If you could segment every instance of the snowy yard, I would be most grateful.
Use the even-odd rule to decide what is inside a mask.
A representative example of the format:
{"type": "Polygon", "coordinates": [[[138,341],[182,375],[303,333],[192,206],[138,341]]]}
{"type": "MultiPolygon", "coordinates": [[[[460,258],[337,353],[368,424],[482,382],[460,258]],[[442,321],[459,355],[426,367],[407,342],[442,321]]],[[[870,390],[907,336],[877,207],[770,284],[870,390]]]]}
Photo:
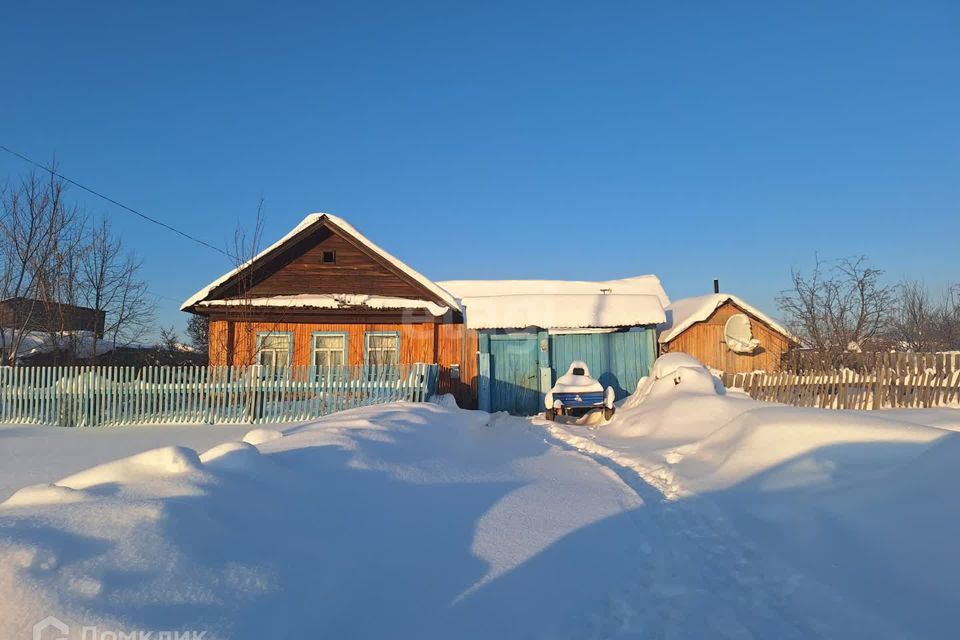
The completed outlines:
{"type": "Polygon", "coordinates": [[[955,638],[960,588],[960,518],[953,507],[960,473],[960,411],[930,410],[853,413],[766,405],[722,391],[704,369],[668,356],[607,425],[556,424],[422,404],[397,404],[354,410],[298,426],[256,430],[244,439],[237,428],[106,430],[89,434],[28,428],[0,430],[0,500],[15,486],[56,481],[56,485],[25,488],[0,506],[0,626],[4,638],[30,638],[32,624],[53,614],[79,639],[82,627],[128,631],[205,630],[205,638],[855,638],[955,638]],[[91,468],[86,467],[169,443],[180,444],[91,468]]]}
{"type": "Polygon", "coordinates": [[[54,482],[68,475],[95,465],[151,449],[171,445],[178,445],[203,450],[225,441],[240,438],[248,431],[249,427],[230,425],[206,426],[162,426],[87,428],[68,428],[31,425],[15,427],[0,426],[0,502],[25,485],[54,482]]]}

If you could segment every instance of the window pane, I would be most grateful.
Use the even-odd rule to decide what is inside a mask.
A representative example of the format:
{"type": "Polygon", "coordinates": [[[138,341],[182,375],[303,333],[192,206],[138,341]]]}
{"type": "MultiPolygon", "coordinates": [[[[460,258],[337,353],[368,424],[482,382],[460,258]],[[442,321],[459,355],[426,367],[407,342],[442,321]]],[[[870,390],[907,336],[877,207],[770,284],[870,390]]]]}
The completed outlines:
{"type": "Polygon", "coordinates": [[[289,364],[289,353],[285,351],[277,351],[275,356],[276,364],[277,368],[283,367],[287,367],[289,364]]]}
{"type": "Polygon", "coordinates": [[[399,364],[399,359],[397,350],[388,350],[384,351],[384,355],[383,359],[384,363],[391,364],[399,364]]]}
{"type": "Polygon", "coordinates": [[[329,366],[329,352],[325,351],[315,351],[315,357],[314,364],[318,367],[325,367],[329,366]]]}
{"type": "Polygon", "coordinates": [[[330,366],[342,366],[344,362],[342,357],[344,356],[343,351],[333,351],[329,353],[329,360],[330,366]]]}
{"type": "Polygon", "coordinates": [[[290,336],[284,335],[264,335],[261,340],[261,348],[266,349],[287,349],[289,345],[289,340],[290,336]]]}
{"type": "Polygon", "coordinates": [[[274,351],[261,351],[259,358],[260,365],[269,367],[274,365],[274,351]]]}
{"type": "Polygon", "coordinates": [[[380,349],[385,348],[397,348],[398,336],[394,335],[368,335],[368,347],[380,349]]]}
{"type": "Polygon", "coordinates": [[[342,350],[344,346],[344,336],[316,336],[315,348],[328,349],[342,350]]]}

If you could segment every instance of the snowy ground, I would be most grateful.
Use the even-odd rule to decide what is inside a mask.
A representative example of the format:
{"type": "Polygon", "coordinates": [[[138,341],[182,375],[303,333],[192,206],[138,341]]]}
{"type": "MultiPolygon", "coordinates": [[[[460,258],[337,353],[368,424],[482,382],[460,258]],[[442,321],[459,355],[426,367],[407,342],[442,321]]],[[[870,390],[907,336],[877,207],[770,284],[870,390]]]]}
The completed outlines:
{"type": "Polygon", "coordinates": [[[0,502],[25,485],[55,481],[77,471],[132,454],[167,445],[180,445],[202,450],[225,441],[240,438],[250,428],[239,426],[174,426],[103,428],[66,428],[30,425],[17,427],[0,426],[0,502]]]}
{"type": "MultiPolygon", "coordinates": [[[[171,446],[73,474],[52,485],[24,489],[0,506],[0,627],[2,638],[29,638],[32,624],[51,614],[70,624],[74,638],[87,626],[103,631],[206,631],[206,638],[805,638],[956,638],[960,582],[960,521],[952,494],[960,476],[959,411],[845,413],[778,407],[724,394],[702,369],[667,360],[606,426],[559,425],[426,405],[397,404],[348,412],[280,431],[265,429],[198,455],[191,449],[171,446]]],[[[58,474],[25,477],[3,466],[2,483],[48,481],[58,474]]]]}

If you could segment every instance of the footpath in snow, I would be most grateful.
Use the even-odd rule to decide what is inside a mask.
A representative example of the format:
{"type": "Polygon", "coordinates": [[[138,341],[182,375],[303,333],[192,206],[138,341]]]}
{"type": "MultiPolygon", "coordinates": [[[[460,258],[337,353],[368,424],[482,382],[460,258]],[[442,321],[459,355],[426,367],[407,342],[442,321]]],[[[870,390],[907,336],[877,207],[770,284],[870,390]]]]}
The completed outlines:
{"type": "MultiPolygon", "coordinates": [[[[857,412],[797,408],[758,402],[738,393],[729,393],[698,361],[683,354],[668,354],[658,360],[650,377],[641,381],[610,423],[592,426],[538,422],[559,442],[590,455],[626,477],[656,488],[676,511],[704,520],[710,535],[726,535],[728,543],[771,560],[788,582],[802,579],[811,589],[896,637],[925,638],[959,637],[960,629],[956,609],[960,602],[960,513],[955,508],[955,490],[960,480],[960,410],[950,409],[857,412]]],[[[876,637],[850,626],[840,637],[876,637]]],[[[825,621],[825,609],[809,608],[807,619],[825,621]]]]}

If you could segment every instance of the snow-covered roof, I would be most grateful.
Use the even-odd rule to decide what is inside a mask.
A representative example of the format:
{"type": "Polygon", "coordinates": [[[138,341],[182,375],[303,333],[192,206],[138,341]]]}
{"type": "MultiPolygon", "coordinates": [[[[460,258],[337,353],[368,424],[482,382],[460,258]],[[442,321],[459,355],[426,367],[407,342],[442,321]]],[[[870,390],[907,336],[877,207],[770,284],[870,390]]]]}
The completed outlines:
{"type": "Polygon", "coordinates": [[[365,307],[373,309],[387,309],[391,310],[418,309],[424,310],[435,316],[444,316],[451,308],[427,300],[374,296],[363,294],[299,294],[282,296],[262,297],[247,299],[220,299],[198,302],[197,307],[208,307],[248,305],[256,307],[310,308],[327,309],[337,309],[359,307],[365,307]]]}
{"type": "Polygon", "coordinates": [[[628,294],[575,293],[563,294],[540,293],[535,294],[493,295],[461,298],[461,303],[465,308],[465,322],[470,329],[495,329],[535,327],[544,328],[625,327],[663,323],[665,316],[660,300],[656,295],[628,294]]]}
{"type": "Polygon", "coordinates": [[[305,229],[323,220],[327,221],[362,244],[369,250],[379,256],[442,300],[452,309],[460,310],[457,300],[445,290],[368,239],[344,219],[328,213],[314,213],[305,217],[301,222],[282,238],[240,266],[226,273],[196,293],[183,303],[180,310],[185,310],[205,300],[215,288],[225,283],[232,277],[256,261],[279,249],[295,236],[305,229]]]}
{"type": "Polygon", "coordinates": [[[797,342],[801,342],[796,336],[772,318],[744,301],[735,295],[723,293],[718,293],[681,299],[675,301],[666,307],[666,321],[659,326],[660,333],[659,342],[663,344],[669,342],[678,336],[695,323],[707,320],[716,309],[729,301],[766,324],[772,329],[797,342]]]}
{"type": "Polygon", "coordinates": [[[617,295],[624,294],[656,296],[664,308],[671,302],[656,275],[641,275],[633,277],[604,281],[558,280],[459,280],[438,281],[438,285],[457,298],[516,295],[547,294],[594,294],[609,293],[617,295]]]}
{"type": "Polygon", "coordinates": [[[67,351],[77,358],[88,358],[94,355],[94,350],[97,356],[114,350],[112,343],[101,338],[95,339],[94,333],[89,331],[69,331],[57,332],[27,331],[18,333],[10,329],[0,329],[0,346],[5,350],[11,349],[15,338],[19,339],[15,356],[18,361],[39,355],[59,351],[67,351]]]}

